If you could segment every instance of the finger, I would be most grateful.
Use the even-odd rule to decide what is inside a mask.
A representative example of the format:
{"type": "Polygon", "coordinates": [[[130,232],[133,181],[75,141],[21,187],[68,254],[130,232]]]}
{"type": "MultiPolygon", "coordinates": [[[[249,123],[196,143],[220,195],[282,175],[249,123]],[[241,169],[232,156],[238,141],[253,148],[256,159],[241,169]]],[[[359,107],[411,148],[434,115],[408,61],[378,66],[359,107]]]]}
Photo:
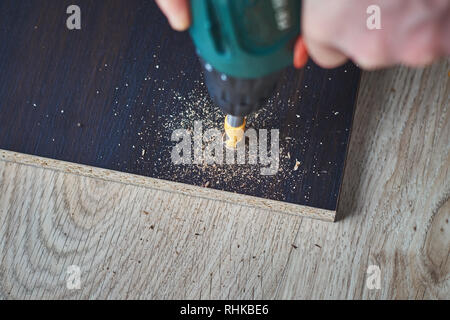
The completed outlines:
{"type": "Polygon", "coordinates": [[[183,31],[189,28],[190,22],[190,12],[188,0],[156,0],[156,2],[162,11],[166,16],[172,28],[178,31],[183,31]]]}
{"type": "Polygon", "coordinates": [[[308,49],[308,54],[316,64],[324,68],[334,68],[339,66],[343,64],[348,60],[346,56],[338,50],[335,49],[323,44],[323,43],[313,40],[306,35],[304,40],[308,49]]]}

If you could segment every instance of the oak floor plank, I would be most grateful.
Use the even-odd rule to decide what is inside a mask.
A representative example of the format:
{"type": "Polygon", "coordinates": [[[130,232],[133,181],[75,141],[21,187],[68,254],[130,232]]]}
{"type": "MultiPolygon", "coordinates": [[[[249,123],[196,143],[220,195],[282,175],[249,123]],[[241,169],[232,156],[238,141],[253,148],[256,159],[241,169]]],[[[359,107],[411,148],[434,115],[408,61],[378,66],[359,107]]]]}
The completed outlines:
{"type": "Polygon", "coordinates": [[[268,298],[273,296],[283,270],[300,221],[297,217],[194,197],[97,179],[14,163],[0,161],[1,184],[0,189],[0,297],[5,298],[226,298],[234,297],[251,298],[268,298]],[[77,265],[81,270],[81,290],[67,290],[67,267],[77,265]]]}
{"type": "Polygon", "coordinates": [[[295,243],[298,248],[292,252],[283,282],[280,286],[277,298],[367,298],[402,299],[431,298],[450,299],[450,232],[448,222],[450,214],[450,104],[449,59],[422,70],[401,68],[364,74],[354,124],[344,180],[340,210],[345,219],[335,224],[312,223],[306,220],[302,222],[295,243]],[[368,291],[366,270],[371,265],[378,265],[381,272],[381,289],[368,291]]]}

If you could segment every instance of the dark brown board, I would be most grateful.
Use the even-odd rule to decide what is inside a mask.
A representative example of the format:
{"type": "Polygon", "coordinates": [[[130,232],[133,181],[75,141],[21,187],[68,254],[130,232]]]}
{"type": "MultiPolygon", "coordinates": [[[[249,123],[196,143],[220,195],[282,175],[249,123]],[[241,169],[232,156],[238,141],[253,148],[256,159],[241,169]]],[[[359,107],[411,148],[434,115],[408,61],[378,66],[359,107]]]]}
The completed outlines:
{"type": "Polygon", "coordinates": [[[82,30],[67,30],[66,25],[66,9],[73,1],[60,1],[2,0],[0,6],[0,149],[17,152],[200,186],[335,211],[342,181],[344,165],[360,75],[358,68],[351,64],[332,70],[323,70],[311,62],[303,71],[287,69],[276,93],[259,113],[250,117],[249,125],[256,129],[280,129],[280,169],[275,176],[261,176],[258,166],[244,165],[172,165],[170,154],[175,142],[171,142],[171,133],[178,128],[192,128],[194,120],[203,120],[204,128],[221,128],[224,116],[211,102],[206,91],[195,50],[187,33],[173,32],[153,1],[130,0],[98,1],[78,0],[77,5],[81,7],[82,30]],[[301,164],[294,170],[297,160],[301,164]]]}

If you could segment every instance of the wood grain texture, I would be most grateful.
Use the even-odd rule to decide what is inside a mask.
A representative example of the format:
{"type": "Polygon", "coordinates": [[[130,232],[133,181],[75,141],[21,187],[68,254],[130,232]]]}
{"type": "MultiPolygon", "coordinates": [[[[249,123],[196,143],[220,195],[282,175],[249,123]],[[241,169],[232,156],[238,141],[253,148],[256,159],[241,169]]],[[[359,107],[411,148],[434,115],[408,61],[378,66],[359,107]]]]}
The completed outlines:
{"type": "Polygon", "coordinates": [[[448,221],[450,217],[450,86],[448,74],[450,58],[423,70],[397,69],[364,74],[356,113],[344,180],[340,211],[346,218],[335,224],[310,223],[306,220],[302,221],[295,243],[299,248],[292,251],[283,281],[277,294],[278,298],[374,298],[393,299],[450,298],[450,233],[448,221]],[[366,286],[366,272],[369,265],[378,265],[381,270],[381,290],[368,290],[366,286]]]}
{"type": "Polygon", "coordinates": [[[198,198],[69,174],[1,161],[0,168],[1,185],[0,190],[0,298],[142,298],[159,299],[182,298],[224,298],[241,297],[252,298],[273,296],[290,252],[301,219],[291,216],[198,198]],[[81,268],[82,290],[71,290],[66,289],[67,269],[71,265],[77,265],[81,268]]]}
{"type": "Polygon", "coordinates": [[[312,218],[330,222],[335,220],[335,211],[288,203],[269,199],[265,199],[234,193],[181,183],[126,173],[68,162],[18,153],[0,149],[0,160],[30,165],[62,171],[105,180],[109,181],[113,181],[167,191],[180,193],[208,199],[224,201],[231,203],[235,203],[261,209],[267,209],[293,215],[312,218]]]}
{"type": "MultiPolygon", "coordinates": [[[[72,2],[68,0],[55,1],[5,0],[0,2],[0,71],[0,149],[197,186],[207,185],[211,189],[226,191],[258,198],[263,209],[267,200],[281,201],[296,206],[299,213],[305,212],[304,207],[319,208],[317,216],[321,216],[322,210],[336,212],[360,75],[360,71],[351,63],[333,70],[324,70],[310,62],[304,70],[287,69],[275,94],[260,112],[249,117],[249,126],[255,129],[279,130],[280,145],[279,169],[275,175],[261,175],[260,170],[263,165],[208,165],[202,164],[176,165],[171,161],[171,152],[177,141],[170,140],[175,129],[193,129],[195,121],[203,121],[203,130],[214,128],[222,131],[224,116],[208,97],[195,50],[187,33],[179,33],[172,31],[153,1],[137,0],[112,0],[108,1],[78,0],[82,15],[82,30],[68,30],[65,25],[66,9],[72,2]]],[[[258,199],[247,200],[257,204],[258,199]]]]}
{"type": "Polygon", "coordinates": [[[26,165],[0,161],[0,298],[113,298],[260,298],[411,299],[450,298],[449,234],[450,202],[450,140],[449,81],[450,59],[421,70],[400,68],[364,74],[361,87],[340,205],[341,220],[333,224],[199,198],[26,165]],[[81,289],[74,291],[66,289],[66,268],[73,264],[80,265],[82,273],[81,289]],[[366,286],[368,265],[378,265],[381,270],[381,290],[369,290],[366,286]]]}

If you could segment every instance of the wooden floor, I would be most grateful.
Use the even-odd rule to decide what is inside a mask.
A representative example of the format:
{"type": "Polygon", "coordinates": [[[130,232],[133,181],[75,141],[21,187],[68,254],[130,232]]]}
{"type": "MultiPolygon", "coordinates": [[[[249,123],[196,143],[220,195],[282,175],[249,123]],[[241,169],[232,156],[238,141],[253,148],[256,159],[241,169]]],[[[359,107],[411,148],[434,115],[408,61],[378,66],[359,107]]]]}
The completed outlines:
{"type": "Polygon", "coordinates": [[[400,68],[363,74],[339,209],[340,221],[333,223],[312,220],[290,215],[163,191],[7,161],[0,161],[0,298],[96,298],[201,299],[280,298],[395,299],[450,298],[449,226],[450,210],[450,84],[449,79],[450,59],[421,70],[400,68]],[[81,273],[80,290],[71,290],[67,288],[68,268],[72,265],[79,266],[81,273]],[[380,289],[369,289],[366,284],[370,264],[380,267],[380,289]]]}

